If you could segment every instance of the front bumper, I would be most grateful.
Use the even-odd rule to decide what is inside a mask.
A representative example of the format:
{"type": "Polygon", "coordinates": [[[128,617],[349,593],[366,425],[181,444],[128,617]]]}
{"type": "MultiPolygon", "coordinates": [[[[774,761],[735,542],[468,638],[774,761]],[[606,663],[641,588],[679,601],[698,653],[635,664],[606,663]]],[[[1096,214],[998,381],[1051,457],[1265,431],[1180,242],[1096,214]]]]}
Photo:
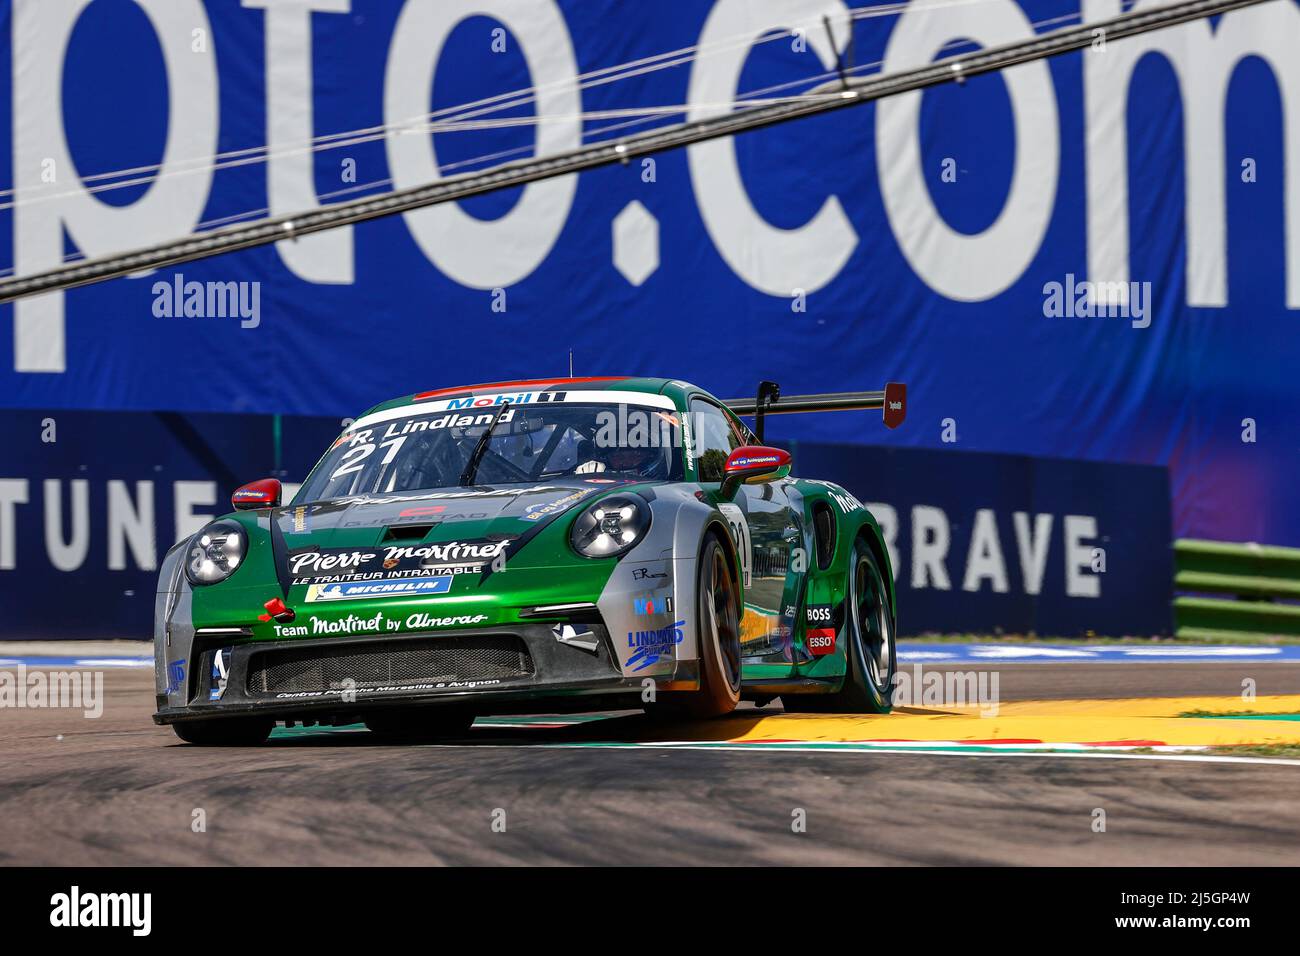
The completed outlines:
{"type": "MultiPolygon", "coordinates": [[[[196,633],[185,672],[184,706],[171,705],[160,695],[154,723],[255,716],[277,720],[341,724],[355,722],[378,709],[416,706],[463,705],[480,714],[510,712],[528,701],[543,701],[548,709],[600,709],[600,703],[584,707],[565,699],[596,695],[639,695],[643,680],[623,677],[603,624],[589,624],[596,645],[593,651],[559,641],[555,622],[529,623],[393,635],[231,643],[231,637],[196,633]],[[218,653],[224,678],[218,689],[218,653]]],[[[656,690],[686,690],[700,686],[696,662],[680,662],[671,680],[657,679],[656,690]]]]}

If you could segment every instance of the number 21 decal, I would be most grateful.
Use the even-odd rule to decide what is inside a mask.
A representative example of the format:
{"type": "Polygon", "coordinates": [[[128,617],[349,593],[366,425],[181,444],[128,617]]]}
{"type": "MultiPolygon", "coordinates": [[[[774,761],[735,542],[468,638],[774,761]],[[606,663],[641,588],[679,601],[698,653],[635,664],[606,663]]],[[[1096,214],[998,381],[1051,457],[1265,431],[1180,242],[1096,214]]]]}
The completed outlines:
{"type": "Polygon", "coordinates": [[[752,578],[752,543],[748,523],[743,511],[737,505],[730,503],[722,503],[718,506],[728,524],[740,558],[743,581],[744,587],[750,587],[752,578]]]}
{"type": "MultiPolygon", "coordinates": [[[[360,471],[365,460],[374,453],[376,446],[371,443],[362,443],[349,448],[342,457],[339,467],[330,476],[331,480],[355,472],[360,471]]],[[[407,436],[401,436],[381,443],[377,447],[389,449],[382,459],[381,465],[389,465],[405,441],[407,436]]]]}

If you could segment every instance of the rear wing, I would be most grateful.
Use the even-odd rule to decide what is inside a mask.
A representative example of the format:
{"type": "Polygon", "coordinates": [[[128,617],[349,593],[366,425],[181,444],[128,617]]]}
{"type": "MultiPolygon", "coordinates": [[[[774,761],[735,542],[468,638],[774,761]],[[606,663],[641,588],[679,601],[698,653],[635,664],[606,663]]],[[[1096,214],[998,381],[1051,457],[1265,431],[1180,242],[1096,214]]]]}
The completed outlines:
{"type": "Polygon", "coordinates": [[[764,417],[771,414],[783,414],[882,409],[884,425],[891,429],[898,427],[905,419],[907,402],[905,383],[888,383],[882,391],[847,392],[800,395],[782,397],[778,383],[765,381],[760,383],[756,398],[724,400],[724,404],[736,414],[755,417],[755,435],[762,442],[764,417]]]}

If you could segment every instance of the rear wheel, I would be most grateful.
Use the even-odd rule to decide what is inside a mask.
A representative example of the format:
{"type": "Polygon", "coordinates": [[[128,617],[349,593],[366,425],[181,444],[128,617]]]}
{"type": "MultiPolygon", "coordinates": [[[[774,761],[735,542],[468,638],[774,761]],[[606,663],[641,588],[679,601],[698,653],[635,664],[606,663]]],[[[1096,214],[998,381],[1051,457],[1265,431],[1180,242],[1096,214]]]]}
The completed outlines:
{"type": "Polygon", "coordinates": [[[864,541],[859,539],[854,545],[846,581],[845,617],[841,633],[846,645],[847,671],[842,688],[834,694],[792,695],[782,700],[786,710],[792,712],[883,713],[890,712],[894,674],[896,667],[896,625],[883,575],[873,553],[864,541]]]}
{"type": "Polygon", "coordinates": [[[249,746],[261,744],[266,740],[275,725],[271,720],[236,718],[219,720],[184,721],[172,725],[174,733],[184,742],[202,746],[249,746]]]}
{"type": "Polygon", "coordinates": [[[659,695],[655,704],[647,709],[652,713],[702,718],[725,715],[733,711],[739,703],[741,682],[739,608],[739,596],[733,570],[726,551],[716,537],[709,535],[701,551],[697,575],[697,609],[696,620],[700,659],[701,688],[694,692],[667,692],[659,695]]]}
{"type": "Polygon", "coordinates": [[[378,712],[365,719],[365,725],[371,733],[386,740],[397,742],[428,742],[461,736],[469,730],[476,717],[472,712],[455,707],[425,707],[378,712]]]}

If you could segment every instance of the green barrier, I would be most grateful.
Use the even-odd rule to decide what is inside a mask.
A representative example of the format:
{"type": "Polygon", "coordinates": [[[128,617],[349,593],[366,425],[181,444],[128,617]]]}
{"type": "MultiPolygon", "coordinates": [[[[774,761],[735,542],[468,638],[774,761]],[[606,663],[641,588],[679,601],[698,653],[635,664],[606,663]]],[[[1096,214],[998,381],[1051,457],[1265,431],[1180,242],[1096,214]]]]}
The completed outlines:
{"type": "Polygon", "coordinates": [[[1244,634],[1266,634],[1300,636],[1300,604],[1280,603],[1300,600],[1300,549],[1184,539],[1174,542],[1175,590],[1200,595],[1224,595],[1228,597],[1179,596],[1174,599],[1174,617],[1177,637],[1204,640],[1230,638],[1244,634]]]}

